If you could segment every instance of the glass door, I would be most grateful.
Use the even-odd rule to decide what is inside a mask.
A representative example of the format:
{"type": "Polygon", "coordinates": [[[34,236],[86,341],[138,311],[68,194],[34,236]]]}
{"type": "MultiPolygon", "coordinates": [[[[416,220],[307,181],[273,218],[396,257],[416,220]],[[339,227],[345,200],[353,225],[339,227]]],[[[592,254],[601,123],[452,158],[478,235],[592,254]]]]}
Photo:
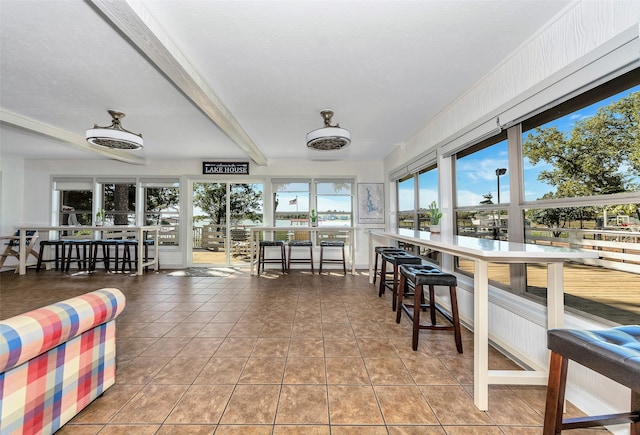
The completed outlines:
{"type": "Polygon", "coordinates": [[[227,265],[240,266],[248,266],[250,262],[250,249],[249,231],[252,226],[263,226],[263,183],[193,182],[193,200],[192,207],[193,211],[192,230],[193,237],[191,259],[191,266],[198,267],[227,265]]]}
{"type": "MultiPolygon", "coordinates": [[[[262,183],[235,183],[230,185],[230,192],[229,219],[230,225],[229,238],[230,264],[236,266],[249,266],[251,249],[250,242],[250,228],[256,226],[261,226],[264,224],[263,215],[263,207],[264,187],[262,183]]],[[[257,255],[257,250],[254,246],[254,255],[257,255]]]]}
{"type": "Polygon", "coordinates": [[[192,229],[193,239],[192,243],[191,264],[195,266],[224,265],[228,264],[227,255],[227,209],[228,183],[195,182],[193,186],[193,214],[192,229]]]}

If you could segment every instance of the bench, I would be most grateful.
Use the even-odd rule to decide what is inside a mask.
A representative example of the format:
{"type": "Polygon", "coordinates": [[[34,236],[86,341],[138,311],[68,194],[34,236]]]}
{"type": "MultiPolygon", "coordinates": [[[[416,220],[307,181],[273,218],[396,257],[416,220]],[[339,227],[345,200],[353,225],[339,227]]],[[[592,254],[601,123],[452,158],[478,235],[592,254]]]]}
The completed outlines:
{"type": "Polygon", "coordinates": [[[544,423],[544,435],[560,434],[562,430],[617,424],[631,423],[631,434],[640,434],[640,325],[631,325],[596,331],[564,329],[553,329],[548,331],[548,347],[551,353],[544,423]],[[564,405],[567,371],[569,359],[631,389],[631,412],[624,413],[574,418],[563,420],[562,416],[564,405]]]}

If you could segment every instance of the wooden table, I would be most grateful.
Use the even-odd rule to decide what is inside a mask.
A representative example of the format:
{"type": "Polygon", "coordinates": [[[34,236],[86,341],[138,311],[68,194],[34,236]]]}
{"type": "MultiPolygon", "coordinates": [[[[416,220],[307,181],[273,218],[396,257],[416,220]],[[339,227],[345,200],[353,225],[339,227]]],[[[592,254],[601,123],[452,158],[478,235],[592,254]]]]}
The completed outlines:
{"type": "Polygon", "coordinates": [[[67,226],[32,226],[20,228],[20,247],[19,270],[20,275],[26,274],[27,249],[26,248],[26,232],[29,230],[39,231],[41,234],[48,231],[66,231],[70,232],[81,231],[88,231],[93,232],[93,236],[89,238],[99,239],[99,234],[104,231],[111,231],[133,232],[137,233],[137,237],[138,243],[137,247],[138,253],[138,267],[137,274],[142,275],[145,267],[154,265],[154,270],[158,271],[158,258],[159,256],[158,245],[160,226],[126,226],[122,225],[106,226],[67,226]],[[150,261],[144,262],[144,245],[145,235],[150,232],[154,234],[154,258],[150,261]]]}
{"type": "MultiPolygon", "coordinates": [[[[321,232],[333,233],[337,232],[346,234],[347,238],[345,244],[348,248],[348,256],[353,274],[355,271],[355,227],[335,226],[307,227],[309,226],[289,226],[281,227],[250,227],[250,256],[251,262],[250,271],[253,276],[256,272],[254,265],[255,247],[258,246],[260,239],[258,234],[265,232],[286,232],[292,234],[296,232],[311,232],[309,240],[313,240],[313,235],[321,232]]],[[[263,240],[269,240],[269,238],[263,238],[263,240]]]]}
{"type": "MultiPolygon", "coordinates": [[[[410,230],[400,230],[396,232],[386,232],[379,230],[371,230],[369,234],[369,247],[370,259],[375,255],[376,239],[387,240],[378,244],[389,245],[389,240],[404,242],[414,245],[421,246],[456,256],[468,258],[474,260],[474,317],[473,321],[474,347],[474,403],[479,410],[488,410],[488,384],[547,385],[548,371],[488,370],[488,335],[489,289],[488,263],[508,263],[512,264],[541,263],[547,264],[547,289],[548,329],[563,327],[564,306],[563,261],[574,259],[598,258],[597,252],[566,248],[500,241],[461,236],[450,236],[410,230]]],[[[372,261],[370,260],[370,281],[373,281],[372,261]]]]}

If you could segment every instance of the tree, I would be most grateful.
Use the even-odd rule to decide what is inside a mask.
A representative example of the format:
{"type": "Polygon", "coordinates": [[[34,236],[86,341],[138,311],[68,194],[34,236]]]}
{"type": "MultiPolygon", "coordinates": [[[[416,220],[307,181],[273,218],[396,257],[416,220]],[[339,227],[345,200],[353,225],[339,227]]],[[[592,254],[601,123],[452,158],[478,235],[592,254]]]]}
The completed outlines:
{"type": "Polygon", "coordinates": [[[484,200],[480,201],[480,204],[493,204],[492,197],[493,199],[492,193],[489,192],[489,193],[483,195],[484,200]]]}
{"type": "MultiPolygon", "coordinates": [[[[204,211],[213,224],[218,225],[226,224],[226,184],[222,183],[196,183],[194,186],[194,204],[204,211]]],[[[257,221],[261,220],[261,214],[257,212],[262,210],[262,192],[256,189],[255,185],[249,184],[234,184],[231,189],[230,202],[230,207],[232,223],[234,224],[241,220],[248,219],[253,221],[257,221]]]]}
{"type": "MultiPolygon", "coordinates": [[[[146,195],[146,210],[148,214],[147,219],[149,219],[149,214],[153,213],[153,219],[155,219],[157,224],[162,224],[161,219],[162,215],[160,212],[173,208],[177,208],[179,205],[179,189],[174,187],[166,187],[152,188],[148,187],[146,195]]],[[[147,224],[152,224],[152,222],[148,220],[147,224]]]]}
{"type": "MultiPolygon", "coordinates": [[[[640,186],[632,181],[632,176],[640,176],[640,92],[634,92],[612,104],[601,107],[594,116],[577,121],[569,134],[562,132],[555,126],[545,128],[537,127],[533,132],[528,134],[523,144],[523,153],[534,165],[542,162],[552,165],[552,169],[540,171],[538,179],[556,188],[556,191],[546,195],[540,199],[575,197],[610,194],[638,190],[640,186]]],[[[537,211],[535,220],[542,223],[561,222],[556,217],[550,216],[544,217],[537,211]]],[[[636,213],[640,219],[640,207],[636,206],[636,213]]]]}

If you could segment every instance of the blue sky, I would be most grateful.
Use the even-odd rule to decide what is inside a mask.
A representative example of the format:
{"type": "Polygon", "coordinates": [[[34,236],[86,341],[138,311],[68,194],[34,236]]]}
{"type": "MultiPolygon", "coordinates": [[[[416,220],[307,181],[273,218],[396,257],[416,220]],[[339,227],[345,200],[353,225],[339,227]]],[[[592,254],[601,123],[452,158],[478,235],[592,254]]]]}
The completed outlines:
{"type": "MultiPolygon", "coordinates": [[[[483,195],[491,192],[493,202],[497,204],[497,183],[496,168],[508,168],[508,158],[506,140],[465,157],[456,162],[458,198],[458,205],[464,206],[477,205],[484,199],[483,195]]],[[[593,116],[599,108],[631,93],[640,91],[640,85],[561,118],[552,121],[544,126],[556,125],[561,131],[570,131],[576,121],[593,116]]],[[[548,169],[549,165],[543,164],[533,165],[525,158],[524,166],[525,200],[532,201],[553,190],[553,187],[536,180],[541,170],[548,169]]],[[[420,181],[421,190],[420,194],[421,202],[420,207],[427,207],[430,202],[437,199],[437,170],[422,175],[420,181]]],[[[408,210],[413,208],[413,198],[411,189],[407,190],[404,185],[399,193],[400,210],[408,210]]],[[[505,175],[500,177],[500,192],[501,202],[507,202],[510,194],[509,185],[510,174],[508,170],[505,175]]],[[[530,132],[524,132],[525,137],[530,132]]]]}

